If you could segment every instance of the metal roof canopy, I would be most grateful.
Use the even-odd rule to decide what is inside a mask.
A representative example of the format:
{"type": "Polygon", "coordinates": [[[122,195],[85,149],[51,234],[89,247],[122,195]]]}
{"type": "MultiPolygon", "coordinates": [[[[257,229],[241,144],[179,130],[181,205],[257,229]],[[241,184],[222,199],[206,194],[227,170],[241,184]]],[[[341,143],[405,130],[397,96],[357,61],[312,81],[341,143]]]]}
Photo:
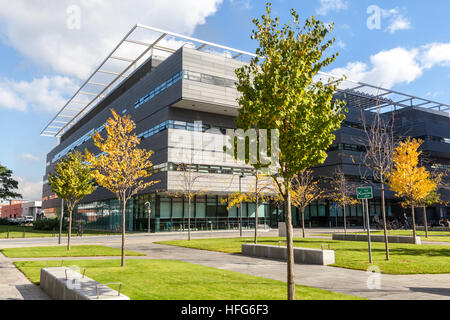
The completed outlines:
{"type": "Polygon", "coordinates": [[[118,86],[125,80],[140,66],[152,56],[166,58],[185,45],[189,45],[196,50],[209,52],[231,59],[247,60],[255,55],[247,52],[175,33],[143,25],[137,24],[131,29],[100,65],[88,78],[42,131],[40,136],[60,137],[118,86]]]}
{"type": "Polygon", "coordinates": [[[450,112],[450,105],[396,91],[361,82],[355,81],[327,73],[319,72],[319,79],[324,80],[322,77],[328,78],[328,82],[332,81],[343,80],[338,90],[337,95],[340,95],[349,102],[348,105],[362,108],[368,111],[372,111],[381,110],[382,113],[386,112],[395,111],[399,109],[415,107],[420,107],[445,112],[450,112]]]}
{"type": "MultiPolygon", "coordinates": [[[[71,127],[133,73],[136,69],[152,56],[167,57],[183,46],[188,45],[200,51],[210,48],[210,53],[217,54],[230,59],[249,58],[257,56],[251,53],[209,42],[148,26],[136,24],[127,34],[73,96],[41,132],[41,136],[60,137],[71,127]]],[[[341,95],[349,101],[349,105],[362,108],[369,111],[381,110],[385,112],[410,107],[422,107],[435,110],[450,112],[450,105],[411,95],[361,82],[345,79],[341,76],[320,72],[316,78],[322,80],[324,76],[329,83],[342,80],[337,95],[341,95]]]]}

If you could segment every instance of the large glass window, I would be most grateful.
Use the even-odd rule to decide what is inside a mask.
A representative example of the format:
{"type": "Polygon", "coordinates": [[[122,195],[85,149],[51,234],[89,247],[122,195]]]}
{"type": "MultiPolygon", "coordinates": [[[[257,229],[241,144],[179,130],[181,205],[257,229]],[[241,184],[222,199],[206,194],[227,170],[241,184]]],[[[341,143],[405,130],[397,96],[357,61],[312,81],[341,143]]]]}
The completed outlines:
{"type": "Polygon", "coordinates": [[[206,215],[208,217],[216,217],[217,215],[217,201],[216,196],[209,196],[208,194],[207,198],[206,215]]]}
{"type": "Polygon", "coordinates": [[[318,215],[321,217],[325,217],[326,216],[326,212],[325,203],[322,199],[321,201],[319,201],[318,211],[318,215]]]}
{"type": "Polygon", "coordinates": [[[160,200],[160,217],[163,218],[170,218],[171,216],[171,202],[170,198],[165,197],[161,197],[160,200]]]}
{"type": "Polygon", "coordinates": [[[205,197],[203,196],[197,196],[196,199],[196,218],[205,218],[206,216],[206,208],[205,197]]]}
{"type": "Polygon", "coordinates": [[[182,199],[180,198],[173,198],[172,203],[172,218],[182,218],[183,216],[183,206],[182,199]]]}
{"type": "Polygon", "coordinates": [[[248,217],[255,218],[256,206],[256,204],[254,203],[249,203],[248,206],[248,217]]]}

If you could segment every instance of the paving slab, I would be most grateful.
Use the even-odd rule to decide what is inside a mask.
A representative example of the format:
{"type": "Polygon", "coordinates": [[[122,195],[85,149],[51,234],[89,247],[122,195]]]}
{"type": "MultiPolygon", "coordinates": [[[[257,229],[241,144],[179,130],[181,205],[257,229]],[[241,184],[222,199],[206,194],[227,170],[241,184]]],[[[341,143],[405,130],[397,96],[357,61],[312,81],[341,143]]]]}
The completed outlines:
{"type": "Polygon", "coordinates": [[[49,300],[50,298],[37,286],[31,283],[14,265],[11,260],[5,257],[0,252],[0,300],[49,300]]]}

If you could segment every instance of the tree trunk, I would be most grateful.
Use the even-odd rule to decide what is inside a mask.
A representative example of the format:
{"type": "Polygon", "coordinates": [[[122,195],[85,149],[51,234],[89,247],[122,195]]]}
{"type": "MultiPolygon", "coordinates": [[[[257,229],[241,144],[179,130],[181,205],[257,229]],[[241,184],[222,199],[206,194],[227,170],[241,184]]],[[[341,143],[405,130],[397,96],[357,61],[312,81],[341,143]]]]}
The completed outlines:
{"type": "Polygon", "coordinates": [[[259,204],[258,197],[256,198],[256,202],[255,219],[255,230],[254,239],[254,243],[257,244],[258,240],[258,206],[259,204]]]}
{"type": "Polygon", "coordinates": [[[122,239],[121,258],[121,266],[124,267],[125,267],[125,236],[126,218],[126,202],[127,201],[123,200],[122,215],[122,239]]]}
{"type": "Polygon", "coordinates": [[[304,227],[305,222],[304,218],[305,208],[303,207],[301,208],[302,220],[302,230],[303,238],[305,238],[305,225],[304,227]]]}
{"type": "Polygon", "coordinates": [[[189,195],[188,200],[188,241],[192,240],[191,239],[190,226],[191,210],[191,198],[189,195]]]}
{"type": "Polygon", "coordinates": [[[344,232],[346,235],[347,231],[346,216],[346,206],[344,203],[343,208],[343,214],[344,228],[344,232]]]}
{"type": "Polygon", "coordinates": [[[390,258],[389,247],[387,229],[386,217],[385,206],[385,188],[384,184],[382,184],[381,195],[382,199],[381,200],[382,212],[383,226],[384,232],[385,246],[386,260],[389,260],[390,258]]]}
{"type": "Polygon", "coordinates": [[[258,186],[258,178],[256,175],[255,183],[255,187],[256,199],[255,220],[255,228],[254,239],[254,243],[257,244],[258,238],[258,207],[259,203],[258,186]]]}
{"type": "Polygon", "coordinates": [[[416,231],[415,214],[414,206],[413,204],[411,205],[412,211],[412,216],[413,232],[413,243],[416,244],[417,244],[416,237],[417,233],[416,235],[416,231]]]}
{"type": "Polygon", "coordinates": [[[424,223],[425,237],[428,238],[428,226],[427,221],[426,206],[423,206],[423,215],[424,223]]]}
{"type": "Polygon", "coordinates": [[[69,219],[68,234],[68,238],[67,251],[70,251],[71,249],[71,237],[72,221],[72,209],[69,209],[69,219]]]}
{"type": "Polygon", "coordinates": [[[287,252],[287,282],[288,296],[288,300],[295,300],[295,293],[294,270],[294,263],[293,240],[292,222],[291,207],[291,193],[290,195],[291,189],[289,181],[286,190],[287,194],[285,202],[286,219],[286,230],[287,252]]]}

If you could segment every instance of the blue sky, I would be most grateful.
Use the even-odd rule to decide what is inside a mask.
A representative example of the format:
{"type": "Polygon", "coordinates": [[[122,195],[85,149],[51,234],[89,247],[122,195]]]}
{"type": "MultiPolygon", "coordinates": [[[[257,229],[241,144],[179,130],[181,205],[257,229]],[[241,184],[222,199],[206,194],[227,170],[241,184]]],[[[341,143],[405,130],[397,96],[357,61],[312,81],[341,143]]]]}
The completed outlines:
{"type": "MultiPolygon", "coordinates": [[[[245,0],[131,0],[126,2],[118,0],[73,0],[43,1],[14,0],[6,7],[0,8],[0,119],[1,148],[0,162],[13,170],[24,196],[31,200],[39,200],[42,178],[45,168],[45,156],[57,143],[56,138],[40,137],[40,132],[79,85],[110,51],[113,47],[134,24],[140,23],[188,35],[252,52],[255,48],[255,42],[251,41],[252,19],[264,13],[265,1],[245,0]],[[68,19],[74,16],[73,5],[79,9],[79,28],[68,28],[68,19]]],[[[280,17],[283,23],[289,21],[289,8],[295,8],[303,20],[312,15],[327,23],[334,22],[336,43],[332,50],[339,51],[340,56],[326,71],[345,74],[350,78],[362,81],[450,104],[450,94],[447,88],[450,80],[450,26],[448,20],[450,2],[443,0],[422,1],[336,0],[273,0],[273,14],[280,17]],[[380,24],[369,23],[376,21],[378,13],[380,24]]]]}

